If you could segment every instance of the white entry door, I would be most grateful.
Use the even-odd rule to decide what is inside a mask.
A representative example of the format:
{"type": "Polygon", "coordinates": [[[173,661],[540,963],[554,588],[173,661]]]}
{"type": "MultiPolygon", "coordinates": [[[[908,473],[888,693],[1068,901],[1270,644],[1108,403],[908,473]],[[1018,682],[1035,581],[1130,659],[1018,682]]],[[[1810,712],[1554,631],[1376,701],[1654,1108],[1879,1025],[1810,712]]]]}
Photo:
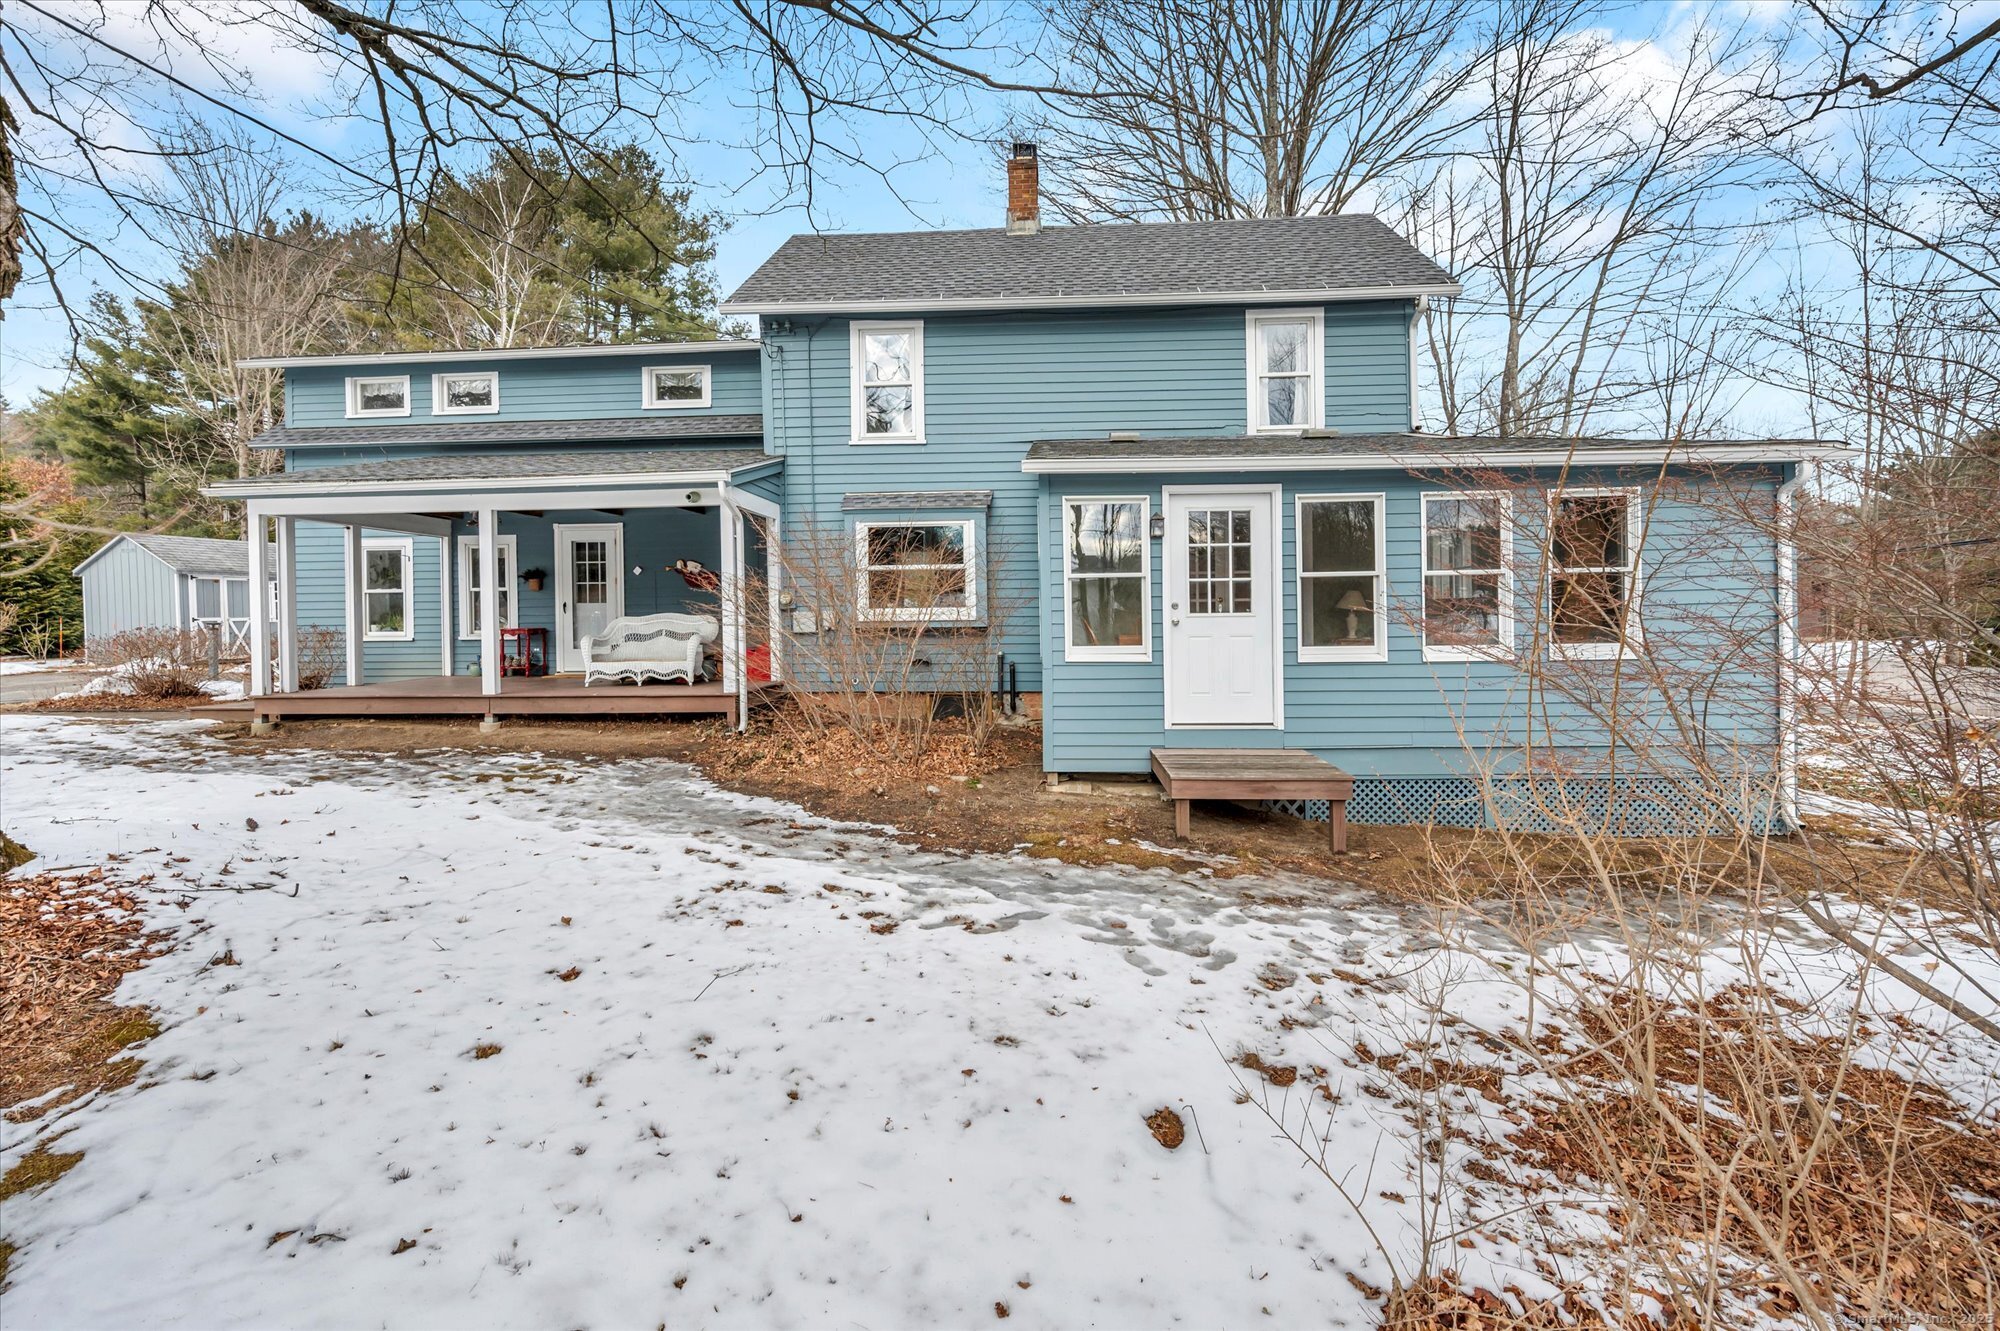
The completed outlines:
{"type": "Polygon", "coordinates": [[[1164,658],[1166,724],[1173,726],[1268,726],[1279,724],[1279,592],[1276,529],[1277,499],[1273,489],[1169,490],[1165,492],[1167,625],[1164,658]]]}
{"type": "Polygon", "coordinates": [[[556,552],[556,669],[566,672],[583,671],[583,640],[603,632],[613,620],[624,615],[622,524],[557,524],[554,529],[556,552]]]}

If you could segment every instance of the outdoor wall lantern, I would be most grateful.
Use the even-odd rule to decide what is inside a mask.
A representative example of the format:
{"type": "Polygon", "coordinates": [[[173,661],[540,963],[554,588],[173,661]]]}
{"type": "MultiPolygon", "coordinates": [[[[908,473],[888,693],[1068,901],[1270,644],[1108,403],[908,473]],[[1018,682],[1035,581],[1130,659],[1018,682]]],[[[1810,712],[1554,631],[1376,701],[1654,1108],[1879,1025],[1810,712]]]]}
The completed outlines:
{"type": "Polygon", "coordinates": [[[1151,539],[1158,540],[1164,538],[1166,527],[1166,520],[1163,512],[1155,512],[1151,517],[1149,525],[1151,539]]]}

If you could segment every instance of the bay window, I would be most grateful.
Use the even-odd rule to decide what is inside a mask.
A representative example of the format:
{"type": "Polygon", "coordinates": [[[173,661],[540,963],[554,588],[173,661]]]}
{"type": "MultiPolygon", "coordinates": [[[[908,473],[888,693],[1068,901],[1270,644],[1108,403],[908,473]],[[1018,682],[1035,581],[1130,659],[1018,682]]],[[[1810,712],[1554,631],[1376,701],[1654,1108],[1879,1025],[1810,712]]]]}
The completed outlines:
{"type": "Polygon", "coordinates": [[[1424,650],[1426,660],[1458,660],[1503,657],[1511,654],[1513,637],[1512,584],[1507,562],[1511,544],[1511,522],[1506,494],[1491,493],[1427,494],[1422,497],[1422,551],[1424,650]]]}
{"type": "Polygon", "coordinates": [[[1305,495],[1297,500],[1297,555],[1299,622],[1299,657],[1300,661],[1387,660],[1386,641],[1383,499],[1380,495],[1305,495]]]}
{"type": "Polygon", "coordinates": [[[859,321],[851,325],[851,439],[857,443],[922,443],[924,434],[923,329],[921,321],[893,323],[859,321]]]}
{"type": "Polygon", "coordinates": [[[856,524],[860,612],[865,620],[971,621],[977,617],[977,596],[974,569],[974,523],[970,521],[873,522],[856,524]]]}
{"type": "Polygon", "coordinates": [[[1147,661],[1151,659],[1149,502],[1142,498],[1064,500],[1065,659],[1073,661],[1147,661]]]}

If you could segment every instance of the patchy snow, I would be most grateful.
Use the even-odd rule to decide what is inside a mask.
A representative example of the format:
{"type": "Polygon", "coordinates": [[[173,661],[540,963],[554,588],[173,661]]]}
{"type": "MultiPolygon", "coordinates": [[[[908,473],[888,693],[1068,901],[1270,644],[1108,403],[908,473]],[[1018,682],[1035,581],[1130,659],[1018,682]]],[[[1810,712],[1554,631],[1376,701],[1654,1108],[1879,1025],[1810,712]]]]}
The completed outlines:
{"type": "MultiPolygon", "coordinates": [[[[126,696],[134,692],[131,681],[132,675],[149,663],[140,662],[123,664],[95,677],[78,687],[55,695],[56,700],[78,700],[101,696],[126,696]]],[[[228,701],[239,700],[245,696],[245,681],[239,677],[199,681],[197,687],[211,699],[228,701]]]]}
{"type": "Polygon", "coordinates": [[[76,668],[81,663],[74,660],[62,658],[48,659],[14,659],[0,660],[0,676],[39,673],[76,668]]]}
{"type": "MultiPolygon", "coordinates": [[[[1493,1030],[1520,1020],[1519,959],[1500,947],[1442,950],[1424,918],[1353,890],[922,852],[770,802],[719,791],[676,764],[443,750],[414,756],[233,750],[197,722],[87,721],[0,717],[0,768],[10,832],[55,865],[118,860],[180,947],[127,978],[119,1000],[152,1005],[161,1021],[141,1083],[6,1131],[0,1164],[54,1132],[85,1157],[58,1185],[8,1203],[9,1327],[961,1326],[998,1320],[996,1304],[1040,1327],[1374,1325],[1380,1313],[1349,1280],[1390,1283],[1366,1228],[1239,1089],[1223,1058],[1246,1048],[1303,1072],[1288,1092],[1240,1075],[1289,1122],[1314,1105],[1337,1172],[1399,1262],[1411,1259],[1422,1220],[1414,1135],[1353,1054],[1437,1031],[1428,997],[1448,983],[1452,1019],[1493,1030]],[[1164,1105],[1187,1118],[1187,1143],[1168,1153],[1141,1120],[1164,1105]]],[[[1468,1284],[1550,1293],[1532,1254],[1486,1225],[1450,1257],[1468,1284]]],[[[1842,983],[1840,954],[1807,945],[1759,961],[1821,994],[1842,983]]],[[[1616,969],[1610,944],[1555,964],[1616,969]]],[[[1456,1112],[1490,1132],[1492,1106],[1469,1094],[1456,1112]]],[[[1584,1210],[1534,1222],[1591,1230],[1584,1210]]]]}

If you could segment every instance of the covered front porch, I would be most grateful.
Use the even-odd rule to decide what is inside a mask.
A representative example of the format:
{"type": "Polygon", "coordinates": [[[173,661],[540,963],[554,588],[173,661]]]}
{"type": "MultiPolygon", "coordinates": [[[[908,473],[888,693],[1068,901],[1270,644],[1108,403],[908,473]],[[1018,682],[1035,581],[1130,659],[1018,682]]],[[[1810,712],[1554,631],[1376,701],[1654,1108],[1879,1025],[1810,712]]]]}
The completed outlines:
{"type": "Polygon", "coordinates": [[[742,725],[755,696],[774,683],[770,624],[749,622],[753,588],[776,577],[778,460],[751,449],[672,449],[599,453],[499,454],[413,458],[307,469],[213,487],[210,493],[246,502],[248,532],[274,537],[249,543],[252,582],[274,570],[275,605],[251,604],[249,697],[239,708],[260,724],[311,716],[475,716],[489,726],[508,716],[714,715],[742,725]],[[602,670],[604,634],[636,625],[678,633],[684,668],[664,682],[625,683],[602,670]],[[596,642],[600,669],[585,676],[586,644],[596,642]]]}

